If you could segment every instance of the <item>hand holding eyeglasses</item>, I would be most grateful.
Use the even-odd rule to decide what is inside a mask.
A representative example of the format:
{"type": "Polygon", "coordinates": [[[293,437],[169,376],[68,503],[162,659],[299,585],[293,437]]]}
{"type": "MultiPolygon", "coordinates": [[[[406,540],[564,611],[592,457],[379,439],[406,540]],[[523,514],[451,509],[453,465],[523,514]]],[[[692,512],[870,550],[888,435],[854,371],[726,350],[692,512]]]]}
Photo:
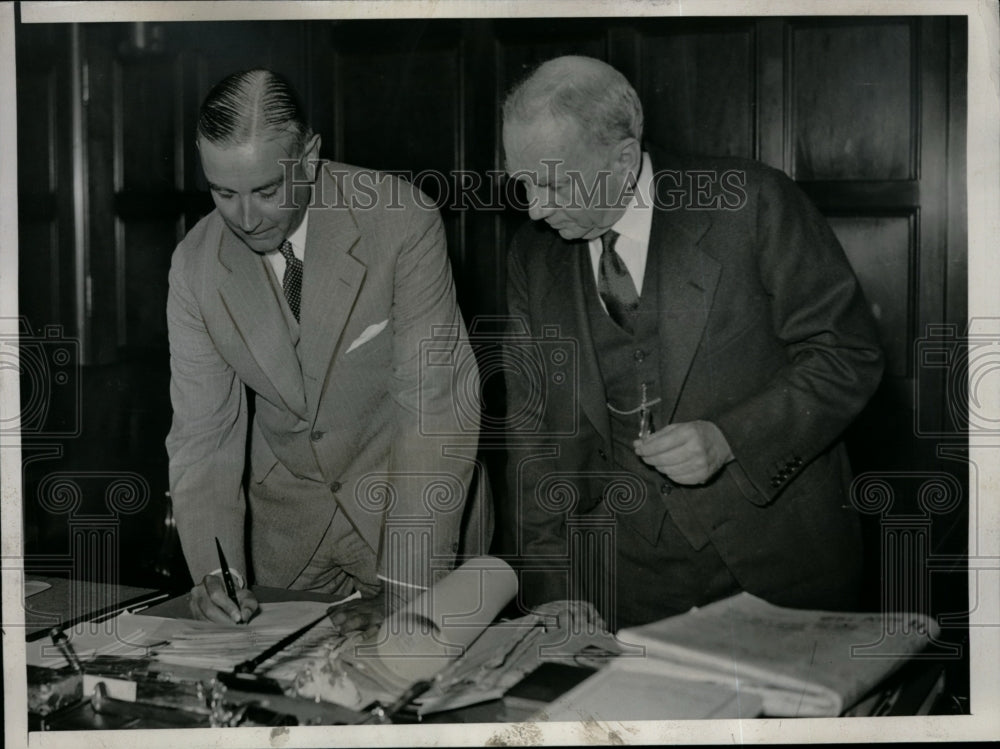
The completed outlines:
{"type": "Polygon", "coordinates": [[[712,478],[727,463],[735,459],[725,437],[716,425],[706,420],[672,424],[637,440],[633,444],[636,454],[646,463],[678,484],[687,485],[703,484],[712,478]]]}

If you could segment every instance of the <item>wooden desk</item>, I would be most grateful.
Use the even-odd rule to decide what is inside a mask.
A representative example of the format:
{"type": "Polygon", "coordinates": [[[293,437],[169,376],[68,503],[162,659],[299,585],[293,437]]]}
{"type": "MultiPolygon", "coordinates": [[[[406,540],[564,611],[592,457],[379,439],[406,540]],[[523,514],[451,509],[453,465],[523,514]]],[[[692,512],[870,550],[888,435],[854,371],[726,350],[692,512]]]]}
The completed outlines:
{"type": "Polygon", "coordinates": [[[51,587],[25,599],[25,635],[27,642],[46,636],[51,628],[57,626],[67,629],[79,622],[93,620],[116,613],[129,606],[140,605],[145,601],[166,594],[156,589],[94,582],[31,574],[25,574],[25,580],[37,580],[47,583],[51,587]]]}
{"type": "MultiPolygon", "coordinates": [[[[268,603],[286,601],[314,601],[328,603],[332,603],[337,599],[328,594],[291,590],[261,586],[252,586],[253,591],[259,602],[268,603]]],[[[141,613],[147,615],[178,619],[192,619],[189,607],[189,594],[182,594],[151,606],[141,613]]]]}
{"type": "MultiPolygon", "coordinates": [[[[940,707],[947,700],[948,684],[942,697],[934,699],[932,693],[944,668],[941,661],[917,659],[907,664],[872,693],[894,694],[891,708],[884,715],[913,715],[921,708],[931,714],[940,714],[945,711],[940,707]]],[[[493,700],[450,711],[431,715],[422,721],[431,724],[456,723],[496,723],[525,720],[528,716],[523,712],[508,708],[502,700],[493,700]]],[[[150,728],[167,726],[145,722],[140,725],[130,722],[119,721],[96,714],[87,703],[67,713],[53,728],[59,730],[78,730],[108,728],[150,728]]],[[[277,602],[289,600],[312,600],[331,603],[331,596],[255,586],[254,591],[261,602],[277,602]]],[[[190,619],[187,593],[152,606],[142,613],[153,616],[190,619]]],[[[116,598],[126,600],[136,589],[125,589],[116,598]]],[[[858,711],[855,715],[871,715],[870,711],[858,711]]],[[[845,714],[852,715],[850,708],[845,714]]],[[[878,699],[871,704],[878,705],[878,699]]]]}

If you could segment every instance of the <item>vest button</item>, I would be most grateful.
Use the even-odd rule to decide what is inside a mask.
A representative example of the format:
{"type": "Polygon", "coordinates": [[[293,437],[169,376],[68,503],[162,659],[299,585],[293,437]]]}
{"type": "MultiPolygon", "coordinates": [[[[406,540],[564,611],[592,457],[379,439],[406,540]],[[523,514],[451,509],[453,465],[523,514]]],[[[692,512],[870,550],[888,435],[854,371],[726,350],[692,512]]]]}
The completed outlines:
{"type": "Polygon", "coordinates": [[[598,449],[598,454],[601,459],[606,461],[607,460],[607,456],[606,452],[602,449],[598,449]]]}
{"type": "Polygon", "coordinates": [[[640,363],[645,359],[646,353],[641,349],[636,349],[634,352],[634,357],[635,361],[640,363]]]}
{"type": "Polygon", "coordinates": [[[314,442],[320,441],[324,436],[324,432],[319,430],[311,432],[310,439],[314,442]]]}
{"type": "Polygon", "coordinates": [[[673,488],[672,484],[667,482],[663,482],[660,487],[660,493],[665,496],[670,494],[673,488]]]}
{"type": "Polygon", "coordinates": [[[335,481],[330,484],[331,491],[335,493],[341,490],[342,485],[339,481],[335,481]]]}

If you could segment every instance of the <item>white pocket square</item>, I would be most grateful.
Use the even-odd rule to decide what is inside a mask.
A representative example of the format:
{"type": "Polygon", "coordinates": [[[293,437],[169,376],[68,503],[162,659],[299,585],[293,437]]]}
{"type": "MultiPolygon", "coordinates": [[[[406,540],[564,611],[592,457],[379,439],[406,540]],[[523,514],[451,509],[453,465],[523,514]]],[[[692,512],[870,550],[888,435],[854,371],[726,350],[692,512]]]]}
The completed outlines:
{"type": "Polygon", "coordinates": [[[388,318],[378,323],[368,326],[350,345],[345,353],[349,353],[367,342],[379,334],[388,325],[388,318]]]}

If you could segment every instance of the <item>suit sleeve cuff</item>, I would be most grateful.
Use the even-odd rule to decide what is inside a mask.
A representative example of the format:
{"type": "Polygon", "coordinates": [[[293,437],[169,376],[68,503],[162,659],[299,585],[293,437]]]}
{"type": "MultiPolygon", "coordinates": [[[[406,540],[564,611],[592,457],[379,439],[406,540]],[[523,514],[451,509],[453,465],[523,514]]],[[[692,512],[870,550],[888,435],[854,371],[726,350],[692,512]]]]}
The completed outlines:
{"type": "Polygon", "coordinates": [[[755,485],[744,468],[740,465],[738,461],[734,460],[727,464],[724,470],[729,471],[734,482],[747,500],[756,505],[763,506],[769,503],[772,497],[764,494],[755,485]]]}
{"type": "Polygon", "coordinates": [[[393,579],[383,575],[377,575],[378,579],[390,584],[413,591],[413,594],[420,591],[425,591],[429,588],[422,586],[393,579]]]}

